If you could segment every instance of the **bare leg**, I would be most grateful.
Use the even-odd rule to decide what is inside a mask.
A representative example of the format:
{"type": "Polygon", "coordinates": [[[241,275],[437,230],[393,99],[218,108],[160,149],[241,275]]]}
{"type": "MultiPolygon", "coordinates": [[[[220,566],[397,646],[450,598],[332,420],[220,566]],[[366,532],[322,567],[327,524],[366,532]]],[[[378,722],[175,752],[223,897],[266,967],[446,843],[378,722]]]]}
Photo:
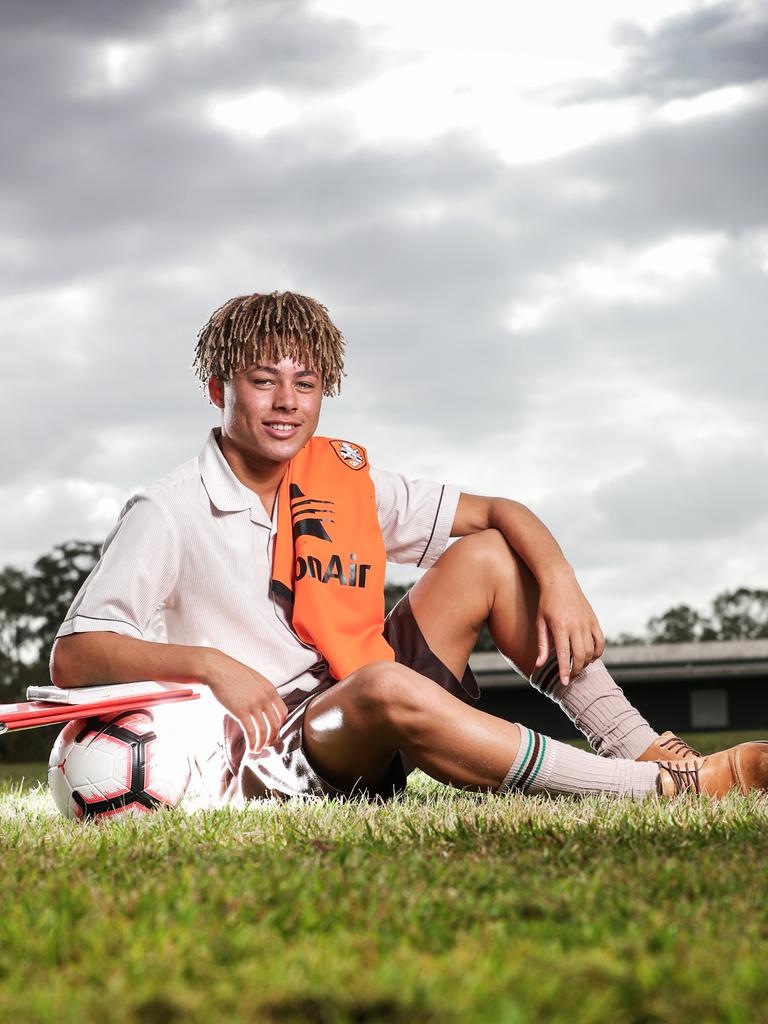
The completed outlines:
{"type": "MultiPolygon", "coordinates": [[[[462,703],[433,681],[401,665],[382,661],[365,667],[311,701],[304,720],[304,744],[308,757],[320,775],[345,790],[359,781],[373,785],[384,777],[391,761],[398,749],[433,778],[462,788],[495,790],[502,783],[518,753],[521,731],[519,726],[462,703]]],[[[409,593],[413,614],[431,650],[460,680],[481,627],[487,620],[496,645],[527,677],[533,672],[537,650],[535,623],[539,593],[535,579],[498,531],[490,530],[460,539],[445,552],[409,593]]],[[[602,768],[585,763],[585,775],[601,774],[602,768]]],[[[567,760],[567,752],[561,751],[560,762],[567,760]]],[[[577,676],[567,690],[579,685],[577,676]]]]}
{"type": "Polygon", "coordinates": [[[537,649],[535,624],[538,602],[538,584],[522,560],[510,548],[501,532],[489,530],[462,538],[448,549],[410,591],[410,602],[415,618],[431,650],[460,680],[479,630],[486,619],[497,647],[535,687],[556,702],[601,756],[624,759],[638,759],[659,737],[643,716],[631,705],[600,659],[590,664],[566,686],[559,683],[556,663],[539,669],[531,680],[537,649]]]}
{"type": "Polygon", "coordinates": [[[524,676],[529,677],[534,667],[537,655],[536,618],[538,603],[538,586],[528,567],[512,550],[498,530],[488,530],[460,539],[446,550],[436,563],[414,586],[409,593],[412,610],[430,649],[460,680],[480,630],[486,621],[498,649],[511,660],[524,676]]]}
{"type": "Polygon", "coordinates": [[[306,753],[319,774],[338,787],[348,790],[359,780],[372,785],[383,778],[396,751],[403,750],[415,765],[439,781],[475,790],[497,789],[504,779],[521,743],[519,726],[468,706],[434,682],[406,667],[385,661],[364,667],[312,700],[305,715],[303,736],[306,753]]]}
{"type": "Polygon", "coordinates": [[[304,718],[304,747],[317,772],[341,789],[350,789],[358,782],[374,786],[383,779],[395,751],[402,750],[413,763],[437,780],[465,789],[503,791],[510,787],[532,792],[569,793],[595,792],[638,797],[657,790],[658,764],[608,759],[586,753],[470,707],[446,692],[437,684],[406,667],[389,662],[371,664],[312,700],[304,718]]]}

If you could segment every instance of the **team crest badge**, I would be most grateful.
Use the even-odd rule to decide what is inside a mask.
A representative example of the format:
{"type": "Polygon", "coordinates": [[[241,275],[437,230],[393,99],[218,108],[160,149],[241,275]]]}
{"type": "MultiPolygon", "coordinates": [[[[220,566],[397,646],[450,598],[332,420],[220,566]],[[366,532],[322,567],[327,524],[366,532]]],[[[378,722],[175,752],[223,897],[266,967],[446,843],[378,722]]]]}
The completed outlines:
{"type": "Polygon", "coordinates": [[[347,441],[337,440],[330,440],[331,446],[341,460],[345,465],[354,470],[361,470],[367,463],[366,456],[364,450],[347,441]]]}

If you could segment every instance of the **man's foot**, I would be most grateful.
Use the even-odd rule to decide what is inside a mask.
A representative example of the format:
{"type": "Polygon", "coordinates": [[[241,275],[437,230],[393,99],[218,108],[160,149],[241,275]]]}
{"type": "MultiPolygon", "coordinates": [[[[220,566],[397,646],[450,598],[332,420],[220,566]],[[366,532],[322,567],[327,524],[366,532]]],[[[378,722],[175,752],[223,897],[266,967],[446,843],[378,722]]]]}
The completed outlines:
{"type": "Polygon", "coordinates": [[[701,757],[700,753],[670,731],[665,731],[635,760],[640,761],[674,761],[701,757]]]}
{"type": "Polygon", "coordinates": [[[743,795],[752,790],[768,790],[768,741],[751,741],[708,756],[678,761],[668,759],[659,761],[659,777],[656,789],[661,796],[673,796],[687,792],[720,797],[737,788],[743,795]]]}

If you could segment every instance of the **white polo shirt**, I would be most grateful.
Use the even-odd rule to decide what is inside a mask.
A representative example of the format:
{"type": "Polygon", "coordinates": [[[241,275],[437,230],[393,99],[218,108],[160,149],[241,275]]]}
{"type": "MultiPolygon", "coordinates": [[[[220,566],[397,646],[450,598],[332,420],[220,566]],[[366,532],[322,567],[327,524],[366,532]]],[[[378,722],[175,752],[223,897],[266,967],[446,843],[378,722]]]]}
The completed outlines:
{"type": "MultiPolygon", "coordinates": [[[[270,587],[273,545],[276,532],[277,506],[270,520],[258,496],[236,478],[216,441],[221,428],[213,428],[199,457],[191,459],[129,499],[104,543],[100,559],[78,592],[56,638],[77,632],[105,630],[148,640],[217,648],[261,673],[275,685],[286,703],[293,706],[317,687],[327,667],[316,650],[303,644],[292,631],[284,608],[273,598],[270,587]]],[[[424,567],[431,566],[447,546],[460,492],[456,488],[371,468],[379,520],[389,561],[424,567]]]]}

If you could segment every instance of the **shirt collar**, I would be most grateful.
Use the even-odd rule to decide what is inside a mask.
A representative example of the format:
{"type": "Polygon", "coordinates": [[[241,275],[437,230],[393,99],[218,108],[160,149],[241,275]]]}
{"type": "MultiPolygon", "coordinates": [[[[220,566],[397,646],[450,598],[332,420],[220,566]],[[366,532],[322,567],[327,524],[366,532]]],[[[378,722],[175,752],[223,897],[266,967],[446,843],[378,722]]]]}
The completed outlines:
{"type": "Polygon", "coordinates": [[[251,520],[270,527],[271,522],[257,494],[243,485],[235,475],[224,456],[218,444],[221,428],[215,427],[210,430],[205,446],[199,456],[199,467],[202,480],[211,501],[220,512],[233,512],[251,510],[251,520]]]}

